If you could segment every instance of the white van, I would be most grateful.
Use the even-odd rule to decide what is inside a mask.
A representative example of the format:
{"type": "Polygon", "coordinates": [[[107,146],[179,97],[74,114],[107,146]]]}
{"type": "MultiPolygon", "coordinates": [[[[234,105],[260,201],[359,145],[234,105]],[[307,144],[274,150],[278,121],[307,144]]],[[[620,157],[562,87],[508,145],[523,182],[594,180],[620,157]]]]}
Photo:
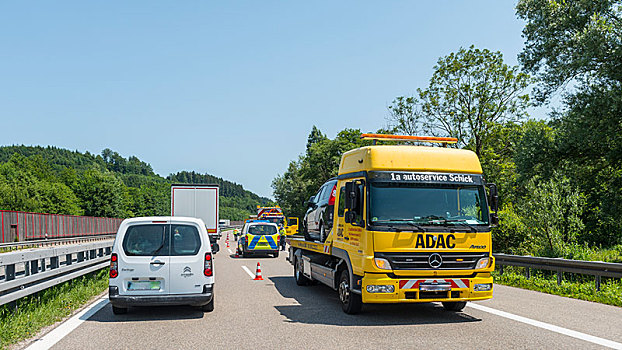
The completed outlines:
{"type": "Polygon", "coordinates": [[[212,251],[205,224],[201,219],[182,217],[143,217],[124,220],[119,227],[113,247],[111,258],[109,281],[109,298],[114,314],[126,314],[128,306],[181,305],[200,306],[203,311],[212,311],[214,307],[213,287],[214,283],[214,272],[212,251]]]}

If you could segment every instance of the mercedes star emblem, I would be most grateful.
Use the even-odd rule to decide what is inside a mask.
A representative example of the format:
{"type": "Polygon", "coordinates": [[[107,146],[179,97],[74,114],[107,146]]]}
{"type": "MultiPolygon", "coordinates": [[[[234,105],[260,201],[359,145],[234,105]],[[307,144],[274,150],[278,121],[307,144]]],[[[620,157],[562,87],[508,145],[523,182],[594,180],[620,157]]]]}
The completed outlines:
{"type": "Polygon", "coordinates": [[[442,264],[442,259],[441,255],[437,253],[434,253],[429,256],[428,261],[429,265],[433,268],[439,268],[442,264]]]}

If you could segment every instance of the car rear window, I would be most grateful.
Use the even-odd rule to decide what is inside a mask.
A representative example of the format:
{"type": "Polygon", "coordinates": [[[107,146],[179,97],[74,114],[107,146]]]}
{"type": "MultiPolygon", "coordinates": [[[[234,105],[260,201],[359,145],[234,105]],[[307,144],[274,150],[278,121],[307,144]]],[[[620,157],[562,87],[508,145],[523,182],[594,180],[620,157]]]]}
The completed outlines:
{"type": "Polygon", "coordinates": [[[249,233],[255,235],[272,235],[277,233],[277,227],[273,225],[254,225],[249,227],[248,232],[249,233]]]}
{"type": "Polygon", "coordinates": [[[129,256],[172,256],[195,255],[199,252],[201,246],[201,242],[198,229],[190,225],[175,225],[147,224],[145,225],[134,225],[129,227],[125,234],[122,245],[125,254],[129,256]]]}

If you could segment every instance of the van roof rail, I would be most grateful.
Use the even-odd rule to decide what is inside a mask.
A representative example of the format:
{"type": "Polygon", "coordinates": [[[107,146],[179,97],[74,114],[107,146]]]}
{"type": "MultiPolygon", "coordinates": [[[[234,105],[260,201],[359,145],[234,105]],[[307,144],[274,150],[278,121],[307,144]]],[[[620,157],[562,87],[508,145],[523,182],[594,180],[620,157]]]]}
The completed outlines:
{"type": "Polygon", "coordinates": [[[442,137],[420,136],[401,135],[381,134],[376,134],[366,133],[361,135],[361,139],[369,140],[373,140],[373,144],[375,145],[377,140],[403,141],[431,142],[432,143],[441,143],[445,145],[449,144],[453,144],[457,143],[458,139],[450,137],[442,137]]]}

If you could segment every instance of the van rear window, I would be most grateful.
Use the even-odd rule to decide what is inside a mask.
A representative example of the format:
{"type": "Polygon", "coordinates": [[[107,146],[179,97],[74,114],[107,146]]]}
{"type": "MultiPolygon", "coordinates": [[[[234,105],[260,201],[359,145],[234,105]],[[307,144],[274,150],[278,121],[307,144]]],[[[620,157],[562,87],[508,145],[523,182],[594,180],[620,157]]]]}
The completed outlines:
{"type": "Polygon", "coordinates": [[[123,248],[126,255],[131,256],[144,256],[165,255],[169,255],[168,232],[169,225],[147,224],[149,225],[134,225],[129,227],[126,232],[123,241],[123,248]]]}
{"type": "Polygon", "coordinates": [[[147,225],[135,225],[128,228],[123,240],[122,246],[126,255],[131,256],[172,256],[195,255],[198,253],[201,247],[201,242],[198,229],[190,225],[163,225],[149,224],[147,225]]]}

